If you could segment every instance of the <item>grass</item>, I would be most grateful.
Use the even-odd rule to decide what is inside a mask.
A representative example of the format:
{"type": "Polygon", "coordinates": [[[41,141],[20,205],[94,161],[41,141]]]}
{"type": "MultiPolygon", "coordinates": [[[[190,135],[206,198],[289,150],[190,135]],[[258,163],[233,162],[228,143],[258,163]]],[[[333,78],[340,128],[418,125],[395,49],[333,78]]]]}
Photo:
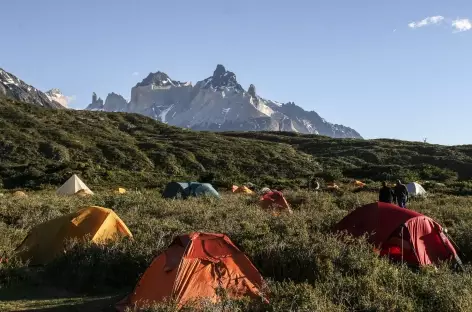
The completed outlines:
{"type": "Polygon", "coordinates": [[[228,186],[232,183],[243,183],[249,180],[256,182],[293,184],[299,177],[309,177],[321,168],[312,156],[296,150],[289,145],[226,137],[212,133],[199,133],[168,126],[149,118],[134,114],[60,110],[50,110],[6,99],[0,100],[0,187],[9,188],[31,188],[38,189],[48,185],[57,185],[62,183],[73,173],[79,173],[88,184],[110,186],[119,184],[125,187],[151,187],[162,186],[172,179],[187,181],[194,180],[210,179],[218,185],[228,186]]]}
{"type": "MultiPolygon", "coordinates": [[[[371,247],[363,241],[340,237],[330,231],[331,227],[356,206],[374,201],[377,194],[368,192],[330,194],[326,193],[287,192],[287,199],[293,205],[294,214],[276,217],[260,209],[256,204],[256,198],[223,193],[223,201],[206,198],[183,201],[163,200],[157,191],[148,191],[123,195],[101,192],[91,198],[58,197],[51,191],[30,192],[28,198],[0,197],[0,253],[12,261],[0,264],[0,296],[4,309],[35,306],[46,311],[57,309],[88,306],[90,311],[100,311],[110,309],[111,298],[118,298],[132,289],[153,258],[165,249],[175,235],[195,231],[223,232],[227,234],[249,257],[267,280],[271,303],[267,307],[258,303],[227,301],[222,305],[206,307],[207,311],[448,311],[472,311],[472,298],[468,295],[472,290],[471,266],[466,259],[465,272],[456,273],[445,264],[436,270],[429,268],[414,271],[404,266],[392,263],[374,254],[371,247]],[[12,259],[12,250],[19,244],[30,228],[41,222],[92,204],[114,209],[125,222],[133,233],[135,241],[124,240],[107,246],[96,246],[89,244],[72,244],[64,255],[43,268],[30,268],[12,259]],[[65,295],[38,298],[34,293],[39,289],[60,289],[65,295]]],[[[449,232],[469,260],[472,252],[470,228],[472,198],[438,195],[425,200],[412,202],[410,208],[427,214],[448,228],[449,232]]],[[[174,311],[171,304],[149,308],[153,311],[174,311]]]]}
{"type": "MultiPolygon", "coordinates": [[[[218,305],[204,305],[206,311],[472,311],[472,267],[468,259],[472,259],[472,196],[472,152],[472,146],[446,146],[391,140],[332,139],[320,136],[278,132],[224,133],[195,132],[168,126],[146,117],[133,114],[44,109],[6,99],[0,99],[0,188],[5,195],[0,197],[0,257],[10,259],[0,264],[0,311],[23,310],[52,311],[113,311],[113,303],[131,290],[154,257],[163,251],[176,235],[193,231],[221,232],[226,234],[246,253],[266,279],[270,303],[224,300],[218,305]],[[331,232],[332,226],[357,206],[375,201],[378,181],[398,179],[409,181],[420,180],[432,195],[424,200],[411,202],[409,207],[433,218],[448,229],[450,235],[461,249],[465,263],[465,272],[457,272],[445,265],[414,270],[378,257],[364,240],[343,237],[331,232]],[[15,260],[13,251],[34,225],[89,205],[97,205],[114,209],[133,232],[135,240],[124,240],[105,246],[71,242],[64,254],[46,266],[34,268],[15,260]],[[287,188],[286,195],[294,210],[292,215],[275,216],[258,208],[256,198],[223,193],[223,200],[205,198],[176,201],[162,199],[159,191],[170,180],[192,180],[209,181],[222,188],[250,181],[260,185],[287,188]],[[73,173],[78,173],[97,195],[89,198],[55,196],[53,189],[63,183],[73,173]],[[341,183],[342,190],[335,193],[310,193],[302,189],[312,177],[322,182],[334,180],[341,183]],[[361,179],[367,183],[366,191],[356,192],[346,185],[353,179],[361,179]],[[108,191],[119,186],[132,190],[127,195],[116,195],[108,191]],[[15,198],[9,194],[15,189],[25,189],[28,198],[15,198]]],[[[149,311],[175,311],[174,305],[170,303],[149,307],[149,311]]]]}
{"type": "Polygon", "coordinates": [[[260,185],[265,184],[273,187],[304,188],[308,179],[316,177],[320,182],[347,179],[361,179],[369,183],[382,180],[429,181],[429,187],[453,195],[472,195],[472,145],[450,147],[416,142],[389,140],[334,139],[326,137],[285,132],[269,132],[221,133],[197,132],[171,127],[144,116],[133,114],[62,110],[51,110],[7,99],[0,100],[0,187],[9,189],[20,188],[41,189],[61,184],[73,173],[78,173],[88,185],[105,187],[116,186],[146,188],[161,187],[171,180],[204,180],[225,187],[250,181],[260,185]],[[440,186],[436,182],[447,183],[440,186]]]}

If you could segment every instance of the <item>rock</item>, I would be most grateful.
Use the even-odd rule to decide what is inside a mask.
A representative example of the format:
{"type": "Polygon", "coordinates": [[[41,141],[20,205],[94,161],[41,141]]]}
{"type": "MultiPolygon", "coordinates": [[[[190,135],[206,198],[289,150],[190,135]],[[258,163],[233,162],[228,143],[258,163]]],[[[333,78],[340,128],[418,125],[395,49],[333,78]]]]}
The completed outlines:
{"type": "Polygon", "coordinates": [[[66,108],[68,107],[69,99],[67,96],[63,95],[61,91],[59,89],[55,88],[45,92],[45,93],[51,101],[54,101],[66,108]]]}
{"type": "Polygon", "coordinates": [[[258,97],[256,95],[256,89],[254,85],[252,84],[251,84],[248,89],[248,94],[254,98],[258,97]]]}
{"type": "Polygon", "coordinates": [[[94,92],[93,91],[92,98],[92,102],[86,108],[86,110],[99,111],[103,111],[104,109],[104,104],[102,99],[101,98],[97,98],[97,94],[94,92]]]}
{"type": "Polygon", "coordinates": [[[342,138],[362,138],[355,130],[344,126],[332,124],[326,121],[313,111],[306,111],[292,102],[284,104],[262,98],[257,95],[255,86],[251,84],[246,92],[238,82],[234,73],[228,70],[222,65],[218,65],[211,76],[193,85],[189,83],[173,80],[166,74],[162,72],[151,73],[131,90],[131,99],[126,110],[122,110],[126,101],[120,96],[112,93],[108,96],[104,107],[100,100],[95,98],[94,102],[87,109],[98,107],[106,111],[124,111],[142,114],[175,126],[197,130],[222,131],[288,131],[311,134],[318,134],[342,138]]]}
{"type": "Polygon", "coordinates": [[[6,96],[7,98],[11,98],[15,100],[24,102],[40,106],[47,108],[63,108],[63,106],[57,102],[49,98],[46,94],[21,80],[12,74],[7,72],[0,68],[0,95],[6,96]]]}
{"type": "Polygon", "coordinates": [[[105,101],[104,107],[102,108],[106,111],[119,112],[126,112],[127,110],[128,103],[121,95],[111,92],[113,93],[109,93],[105,101]]]}

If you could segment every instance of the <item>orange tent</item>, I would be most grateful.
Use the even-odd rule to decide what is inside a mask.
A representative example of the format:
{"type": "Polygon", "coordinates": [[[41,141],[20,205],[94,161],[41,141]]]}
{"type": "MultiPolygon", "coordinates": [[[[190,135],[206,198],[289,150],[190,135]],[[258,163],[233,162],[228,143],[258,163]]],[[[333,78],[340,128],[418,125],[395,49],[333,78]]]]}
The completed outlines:
{"type": "Polygon", "coordinates": [[[265,209],[274,209],[280,212],[281,211],[287,211],[290,213],[292,213],[290,206],[285,198],[282,193],[283,192],[277,191],[271,191],[267,193],[266,193],[260,197],[260,201],[259,202],[261,207],[265,209]]]}
{"type": "Polygon", "coordinates": [[[239,187],[235,185],[233,185],[232,188],[232,192],[235,193],[249,194],[253,194],[254,192],[250,189],[248,187],[244,186],[239,187]]]}
{"type": "Polygon", "coordinates": [[[202,299],[206,299],[212,302],[218,302],[219,298],[216,292],[218,288],[223,287],[227,292],[228,296],[235,298],[246,296],[257,298],[261,297],[262,277],[246,255],[237,248],[226,235],[219,234],[195,232],[190,234],[176,237],[168,249],[154,259],[149,267],[144,273],[133,292],[117,304],[117,309],[124,312],[127,307],[140,309],[147,304],[162,302],[168,299],[174,299],[180,307],[188,303],[202,299]]]}

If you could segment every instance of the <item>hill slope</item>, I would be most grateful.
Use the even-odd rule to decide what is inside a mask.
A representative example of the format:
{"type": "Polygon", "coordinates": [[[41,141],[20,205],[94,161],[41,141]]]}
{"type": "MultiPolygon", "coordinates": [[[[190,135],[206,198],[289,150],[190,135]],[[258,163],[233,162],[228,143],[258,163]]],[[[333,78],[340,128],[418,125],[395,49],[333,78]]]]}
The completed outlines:
{"type": "Polygon", "coordinates": [[[379,180],[399,178],[408,181],[421,179],[448,182],[472,179],[472,146],[459,146],[451,147],[413,142],[386,140],[335,139],[316,135],[304,135],[288,132],[227,132],[223,133],[195,132],[165,125],[150,118],[135,114],[61,110],[50,110],[6,99],[0,101],[0,177],[5,188],[24,187],[37,187],[42,184],[60,185],[71,173],[79,173],[92,186],[121,185],[129,187],[146,187],[161,186],[169,180],[185,180],[213,176],[216,181],[223,185],[248,181],[273,185],[299,185],[315,175],[326,180],[348,178],[379,180]]]}
{"type": "Polygon", "coordinates": [[[324,176],[346,177],[359,179],[386,180],[400,179],[410,181],[421,179],[449,182],[457,179],[462,180],[472,180],[472,145],[452,146],[446,146],[416,142],[385,139],[368,140],[346,139],[335,139],[314,135],[302,135],[295,133],[251,132],[253,133],[223,133],[227,137],[249,138],[266,142],[269,141],[288,144],[298,150],[314,156],[324,169],[324,176]]]}
{"type": "Polygon", "coordinates": [[[149,118],[135,114],[94,112],[65,110],[49,110],[3,98],[0,102],[0,176],[5,188],[24,187],[36,187],[42,184],[60,185],[73,172],[79,173],[91,185],[156,186],[160,185],[172,179],[182,180],[199,178],[203,175],[214,175],[218,181],[230,183],[231,181],[242,183],[248,180],[273,183],[277,180],[291,180],[313,174],[320,168],[311,156],[295,150],[290,145],[221,136],[213,133],[200,133],[168,126],[149,118]]]}

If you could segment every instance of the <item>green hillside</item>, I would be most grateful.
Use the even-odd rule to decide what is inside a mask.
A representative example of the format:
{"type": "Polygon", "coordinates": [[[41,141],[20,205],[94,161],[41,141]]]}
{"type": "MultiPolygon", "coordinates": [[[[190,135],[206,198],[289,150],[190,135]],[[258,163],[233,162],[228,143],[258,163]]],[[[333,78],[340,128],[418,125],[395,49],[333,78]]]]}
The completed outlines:
{"type": "Polygon", "coordinates": [[[313,157],[296,150],[289,145],[223,136],[212,133],[194,132],[169,126],[140,115],[120,113],[107,113],[66,110],[49,110],[9,100],[0,100],[0,174],[5,188],[26,187],[37,187],[43,184],[61,184],[73,172],[80,173],[89,184],[135,186],[152,187],[161,185],[170,179],[190,180],[213,176],[214,179],[224,184],[235,182],[243,183],[247,180],[272,184],[280,182],[294,181],[311,175],[321,169],[313,157]]]}
{"type": "Polygon", "coordinates": [[[446,182],[462,192],[469,192],[470,188],[468,182],[472,177],[472,146],[456,146],[452,147],[394,140],[373,140],[335,139],[314,135],[303,135],[285,132],[270,132],[221,133],[197,132],[171,127],[146,117],[134,114],[62,110],[49,110],[2,98],[0,102],[0,174],[4,188],[30,187],[35,188],[49,184],[56,185],[61,183],[72,173],[79,173],[89,184],[106,186],[119,184],[128,187],[151,187],[160,186],[172,179],[182,180],[209,179],[221,186],[248,181],[275,186],[303,186],[310,177],[316,176],[320,179],[329,180],[351,178],[376,181],[400,179],[408,181],[415,180],[446,182]]]}

